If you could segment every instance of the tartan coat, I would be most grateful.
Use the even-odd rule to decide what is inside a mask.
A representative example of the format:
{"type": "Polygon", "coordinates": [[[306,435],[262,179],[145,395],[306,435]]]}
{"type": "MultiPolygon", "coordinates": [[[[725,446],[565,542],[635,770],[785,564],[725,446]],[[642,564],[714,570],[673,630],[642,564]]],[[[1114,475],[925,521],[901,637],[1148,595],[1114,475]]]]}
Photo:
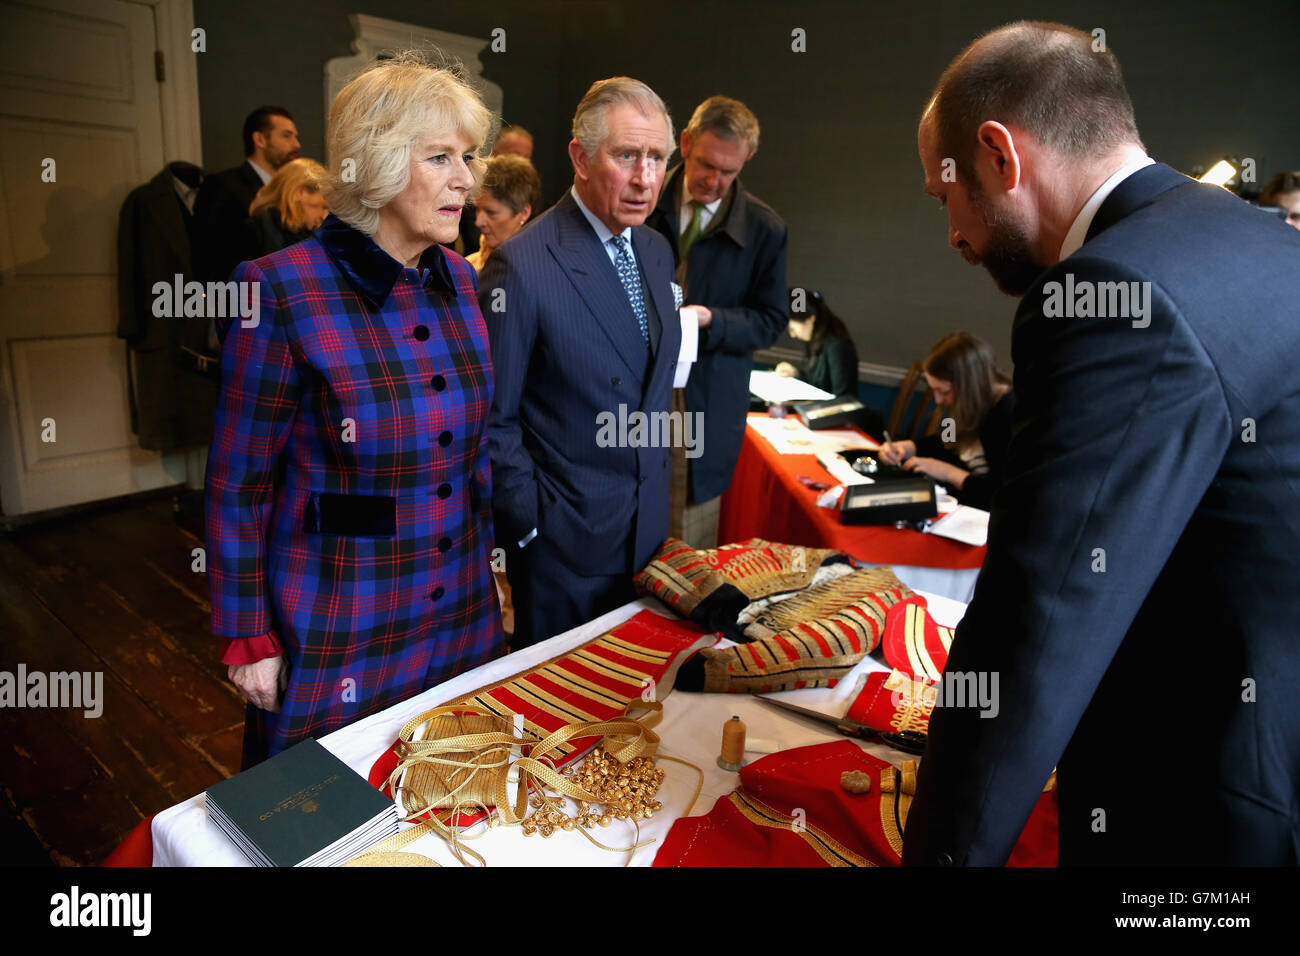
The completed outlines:
{"type": "Polygon", "coordinates": [[[208,560],[215,635],[266,642],[277,635],[289,665],[288,685],[278,715],[250,708],[244,766],[311,736],[318,737],[500,655],[505,639],[489,562],[492,545],[490,460],[485,429],[494,389],[488,335],[476,301],[476,274],[462,257],[435,244],[423,254],[419,270],[402,267],[367,236],[330,215],[314,237],[236,268],[235,281],[259,284],[257,324],[228,318],[223,321],[222,382],[206,481],[208,560]]]}

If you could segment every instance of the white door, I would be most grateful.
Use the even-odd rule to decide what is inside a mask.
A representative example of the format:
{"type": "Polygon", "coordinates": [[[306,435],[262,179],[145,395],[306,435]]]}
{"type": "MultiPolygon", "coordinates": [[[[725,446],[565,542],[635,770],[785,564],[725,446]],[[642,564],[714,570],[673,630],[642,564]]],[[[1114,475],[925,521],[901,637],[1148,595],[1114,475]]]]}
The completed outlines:
{"type": "Polygon", "coordinates": [[[124,342],[116,337],[116,234],[118,213],[128,192],[152,178],[164,165],[163,124],[155,65],[155,11],[151,6],[113,0],[38,0],[20,4],[0,1],[0,511],[10,517],[184,482],[184,460],[140,449],[130,428],[124,342]]]}

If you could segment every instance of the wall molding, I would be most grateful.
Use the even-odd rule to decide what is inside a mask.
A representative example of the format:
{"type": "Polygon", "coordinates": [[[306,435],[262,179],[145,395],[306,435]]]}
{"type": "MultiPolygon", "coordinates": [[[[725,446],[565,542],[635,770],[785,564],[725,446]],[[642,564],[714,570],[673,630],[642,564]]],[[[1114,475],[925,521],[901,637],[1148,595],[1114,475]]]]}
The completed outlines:
{"type": "Polygon", "coordinates": [[[502,113],[503,91],[500,86],[485,79],[479,54],[488,46],[490,39],[468,36],[364,14],[350,14],[348,18],[355,35],[350,43],[354,56],[332,58],[326,62],[324,70],[325,117],[327,122],[334,99],[347,83],[375,61],[379,54],[409,49],[436,50],[455,57],[465,66],[467,79],[477,90],[488,108],[496,117],[502,113]]]}

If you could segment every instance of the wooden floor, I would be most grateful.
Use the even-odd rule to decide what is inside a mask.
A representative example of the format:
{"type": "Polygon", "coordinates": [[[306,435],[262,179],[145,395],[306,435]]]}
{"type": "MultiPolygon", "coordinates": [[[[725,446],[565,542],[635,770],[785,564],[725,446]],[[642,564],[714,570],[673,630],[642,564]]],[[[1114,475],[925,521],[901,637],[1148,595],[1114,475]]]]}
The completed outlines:
{"type": "Polygon", "coordinates": [[[19,662],[36,671],[103,672],[103,716],[88,719],[81,710],[0,708],[0,864],[99,864],[139,821],[195,794],[239,770],[244,706],[219,664],[220,644],[211,634],[207,576],[192,570],[192,549],[203,545],[197,511],[175,520],[170,497],[118,504],[0,535],[0,670],[15,672],[19,662]]]}

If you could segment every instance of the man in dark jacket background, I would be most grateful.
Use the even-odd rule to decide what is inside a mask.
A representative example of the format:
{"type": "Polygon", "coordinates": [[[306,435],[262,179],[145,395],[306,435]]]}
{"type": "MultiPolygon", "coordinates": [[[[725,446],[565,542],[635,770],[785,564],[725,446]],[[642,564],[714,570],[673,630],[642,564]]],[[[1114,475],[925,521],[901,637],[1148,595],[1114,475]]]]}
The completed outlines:
{"type": "Polygon", "coordinates": [[[262,106],[250,113],[243,126],[244,162],[233,168],[208,175],[204,180],[195,205],[195,267],[199,280],[225,282],[241,259],[243,244],[243,224],[249,217],[249,207],[260,188],[268,182],[276,170],[299,155],[300,146],[296,127],[289,111],[277,106],[262,106]]]}
{"type": "Polygon", "coordinates": [[[683,395],[675,395],[676,409],[703,414],[703,441],[698,458],[687,458],[681,449],[675,449],[671,533],[702,549],[716,546],[719,498],[729,487],[744,434],[753,351],[771,346],[786,328],[788,308],[786,282],[787,227],[777,214],[740,184],[739,173],[758,148],[759,124],[753,113],[740,101],[714,95],[698,105],[680,139],[683,163],[670,172],[647,224],[666,236],[674,251],[677,284],[682,287],[687,308],[695,312],[699,326],[699,353],[683,395]]]}

